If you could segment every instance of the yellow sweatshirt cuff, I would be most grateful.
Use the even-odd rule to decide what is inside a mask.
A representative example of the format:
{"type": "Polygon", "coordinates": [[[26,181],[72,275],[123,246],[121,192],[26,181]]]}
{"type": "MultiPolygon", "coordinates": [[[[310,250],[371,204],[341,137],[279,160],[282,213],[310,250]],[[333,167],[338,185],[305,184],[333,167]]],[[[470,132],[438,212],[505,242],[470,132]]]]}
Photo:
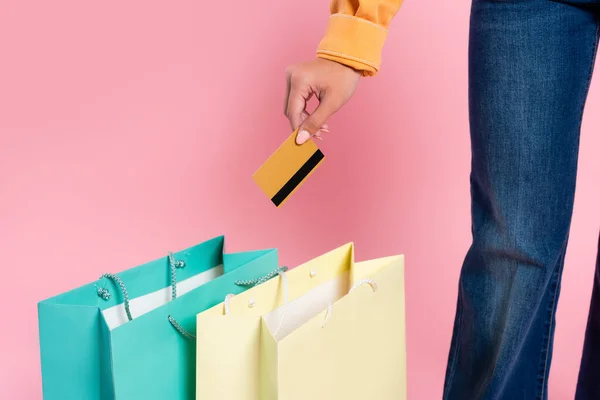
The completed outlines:
{"type": "Polygon", "coordinates": [[[332,14],[330,18],[327,30],[325,35],[318,47],[317,52],[318,57],[338,62],[363,72],[363,75],[375,75],[379,69],[381,62],[381,54],[387,34],[387,29],[370,21],[349,15],[343,14],[332,14]]]}

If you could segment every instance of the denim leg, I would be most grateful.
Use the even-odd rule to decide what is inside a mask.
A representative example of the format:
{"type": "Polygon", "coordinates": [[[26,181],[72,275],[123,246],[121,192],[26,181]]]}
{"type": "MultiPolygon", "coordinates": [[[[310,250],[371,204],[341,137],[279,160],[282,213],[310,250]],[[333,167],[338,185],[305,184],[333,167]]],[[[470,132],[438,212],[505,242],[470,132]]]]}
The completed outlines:
{"type": "Polygon", "coordinates": [[[600,244],[594,279],[593,291],[590,308],[583,352],[575,400],[593,400],[600,399],[600,244]]]}
{"type": "Polygon", "coordinates": [[[547,399],[547,380],[551,358],[556,307],[573,206],[581,120],[595,57],[598,27],[597,17],[593,9],[547,0],[474,0],[472,7],[469,52],[469,97],[472,157],[471,187],[473,241],[465,259],[460,277],[457,310],[447,369],[444,398],[450,400],[508,399],[513,400],[547,399]]]}

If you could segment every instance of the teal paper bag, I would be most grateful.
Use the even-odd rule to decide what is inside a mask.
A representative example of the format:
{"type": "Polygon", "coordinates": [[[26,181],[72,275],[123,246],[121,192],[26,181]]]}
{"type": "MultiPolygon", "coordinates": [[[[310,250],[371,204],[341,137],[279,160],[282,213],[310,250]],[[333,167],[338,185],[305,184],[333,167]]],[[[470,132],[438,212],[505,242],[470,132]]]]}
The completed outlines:
{"type": "Polygon", "coordinates": [[[41,302],[38,307],[43,387],[43,399],[48,400],[154,400],[180,400],[195,399],[195,344],[194,337],[197,314],[221,302],[226,295],[239,293],[247,289],[236,281],[275,276],[278,270],[278,257],[275,249],[229,254],[223,252],[224,238],[220,237],[115,275],[108,274],[97,281],[41,302]]]}

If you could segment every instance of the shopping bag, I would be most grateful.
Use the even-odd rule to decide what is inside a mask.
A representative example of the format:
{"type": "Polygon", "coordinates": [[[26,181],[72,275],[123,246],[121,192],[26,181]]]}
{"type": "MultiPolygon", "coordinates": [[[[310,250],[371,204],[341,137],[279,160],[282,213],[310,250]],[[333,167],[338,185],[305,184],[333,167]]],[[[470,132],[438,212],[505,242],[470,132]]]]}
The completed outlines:
{"type": "Polygon", "coordinates": [[[233,283],[238,280],[275,276],[278,264],[277,251],[273,249],[239,253],[223,254],[224,238],[219,237],[118,274],[105,274],[97,281],[41,302],[38,306],[43,386],[43,398],[47,400],[78,400],[193,399],[195,395],[195,322],[196,314],[220,302],[227,293],[239,293],[247,289],[233,283]]]}
{"type": "Polygon", "coordinates": [[[240,294],[226,296],[225,301],[199,314],[197,318],[197,400],[258,400],[353,399],[406,400],[406,361],[404,283],[404,259],[402,255],[355,263],[351,243],[286,272],[280,271],[278,279],[273,279],[240,294]]]}

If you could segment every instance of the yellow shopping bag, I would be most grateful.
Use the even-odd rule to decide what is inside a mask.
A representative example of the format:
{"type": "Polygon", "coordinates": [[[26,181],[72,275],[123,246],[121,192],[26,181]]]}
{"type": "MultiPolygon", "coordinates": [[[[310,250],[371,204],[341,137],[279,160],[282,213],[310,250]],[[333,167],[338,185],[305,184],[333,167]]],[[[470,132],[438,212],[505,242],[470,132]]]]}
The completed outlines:
{"type": "Polygon", "coordinates": [[[406,400],[406,364],[404,278],[404,259],[402,255],[354,263],[353,244],[348,244],[308,262],[290,271],[281,273],[279,278],[264,282],[234,297],[230,296],[222,303],[197,316],[197,400],[320,400],[353,399],[406,400]]]}

